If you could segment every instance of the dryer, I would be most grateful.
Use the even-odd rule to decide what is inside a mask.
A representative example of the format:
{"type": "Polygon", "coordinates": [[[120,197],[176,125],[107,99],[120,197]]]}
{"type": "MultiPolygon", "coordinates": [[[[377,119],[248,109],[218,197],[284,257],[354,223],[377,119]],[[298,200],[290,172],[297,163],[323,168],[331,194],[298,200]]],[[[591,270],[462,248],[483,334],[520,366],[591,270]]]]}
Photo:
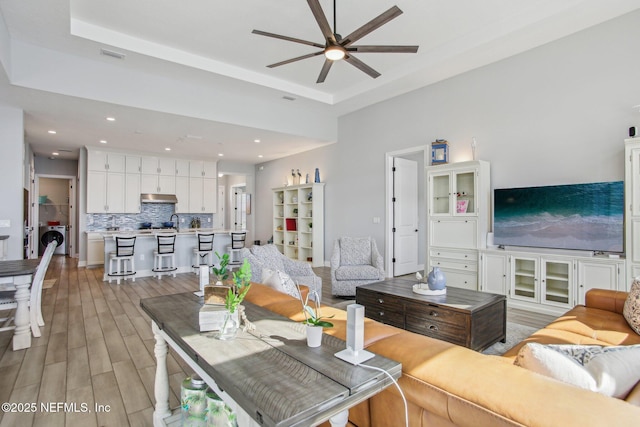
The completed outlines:
{"type": "Polygon", "coordinates": [[[61,254],[66,255],[68,246],[67,239],[67,226],[57,225],[55,226],[46,226],[40,227],[39,250],[39,254],[42,255],[47,245],[51,242],[55,240],[58,244],[53,254],[61,254]]]}

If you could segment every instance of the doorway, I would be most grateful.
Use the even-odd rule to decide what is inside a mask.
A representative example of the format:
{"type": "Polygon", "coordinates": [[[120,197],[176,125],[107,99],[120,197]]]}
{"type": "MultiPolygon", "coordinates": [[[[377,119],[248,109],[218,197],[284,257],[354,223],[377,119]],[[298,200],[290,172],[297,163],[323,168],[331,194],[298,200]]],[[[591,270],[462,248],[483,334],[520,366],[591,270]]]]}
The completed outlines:
{"type": "Polygon", "coordinates": [[[386,225],[385,268],[389,275],[393,277],[413,273],[424,270],[424,263],[419,261],[426,259],[426,188],[424,176],[425,166],[428,160],[429,146],[420,146],[399,151],[386,153],[386,210],[387,214],[386,225]]]}
{"type": "Polygon", "coordinates": [[[77,238],[76,231],[77,215],[76,204],[76,176],[42,175],[36,174],[33,201],[32,226],[35,232],[30,240],[29,246],[29,257],[34,258],[41,254],[43,246],[40,237],[51,238],[51,231],[55,232],[56,240],[61,242],[55,253],[76,257],[77,238]]]}

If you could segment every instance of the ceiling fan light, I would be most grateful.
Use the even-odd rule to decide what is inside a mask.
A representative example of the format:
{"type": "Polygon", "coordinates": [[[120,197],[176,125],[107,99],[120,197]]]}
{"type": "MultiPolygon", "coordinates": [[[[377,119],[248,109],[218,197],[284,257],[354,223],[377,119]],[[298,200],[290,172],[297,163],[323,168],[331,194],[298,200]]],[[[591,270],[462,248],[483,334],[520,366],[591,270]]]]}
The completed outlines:
{"type": "Polygon", "coordinates": [[[333,61],[340,60],[344,58],[345,56],[345,50],[342,48],[338,46],[330,46],[325,49],[324,53],[326,58],[333,61]]]}

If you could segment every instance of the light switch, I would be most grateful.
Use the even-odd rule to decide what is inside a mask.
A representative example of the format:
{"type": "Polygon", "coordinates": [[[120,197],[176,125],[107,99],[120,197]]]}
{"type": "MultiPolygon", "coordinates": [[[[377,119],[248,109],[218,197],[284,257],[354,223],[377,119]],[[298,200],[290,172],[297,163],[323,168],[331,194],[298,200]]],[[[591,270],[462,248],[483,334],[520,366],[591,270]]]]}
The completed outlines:
{"type": "Polygon", "coordinates": [[[6,228],[10,227],[10,220],[6,219],[8,220],[0,220],[0,227],[8,227],[6,228]]]}
{"type": "Polygon", "coordinates": [[[375,224],[379,224],[380,222],[380,217],[373,217],[373,223],[375,224]]]}

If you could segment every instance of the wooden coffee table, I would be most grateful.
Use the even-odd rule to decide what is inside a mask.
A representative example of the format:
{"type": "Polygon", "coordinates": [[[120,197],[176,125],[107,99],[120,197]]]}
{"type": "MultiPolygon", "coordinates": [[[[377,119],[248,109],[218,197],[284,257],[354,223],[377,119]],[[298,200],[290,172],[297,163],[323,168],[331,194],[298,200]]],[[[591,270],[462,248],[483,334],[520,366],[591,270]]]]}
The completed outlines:
{"type": "Polygon", "coordinates": [[[366,317],[407,330],[467,347],[480,352],[498,341],[506,342],[506,296],[475,291],[460,288],[448,287],[446,295],[438,296],[425,296],[413,292],[412,285],[418,282],[405,279],[392,279],[384,281],[356,287],[356,302],[364,306],[366,317]]]}

